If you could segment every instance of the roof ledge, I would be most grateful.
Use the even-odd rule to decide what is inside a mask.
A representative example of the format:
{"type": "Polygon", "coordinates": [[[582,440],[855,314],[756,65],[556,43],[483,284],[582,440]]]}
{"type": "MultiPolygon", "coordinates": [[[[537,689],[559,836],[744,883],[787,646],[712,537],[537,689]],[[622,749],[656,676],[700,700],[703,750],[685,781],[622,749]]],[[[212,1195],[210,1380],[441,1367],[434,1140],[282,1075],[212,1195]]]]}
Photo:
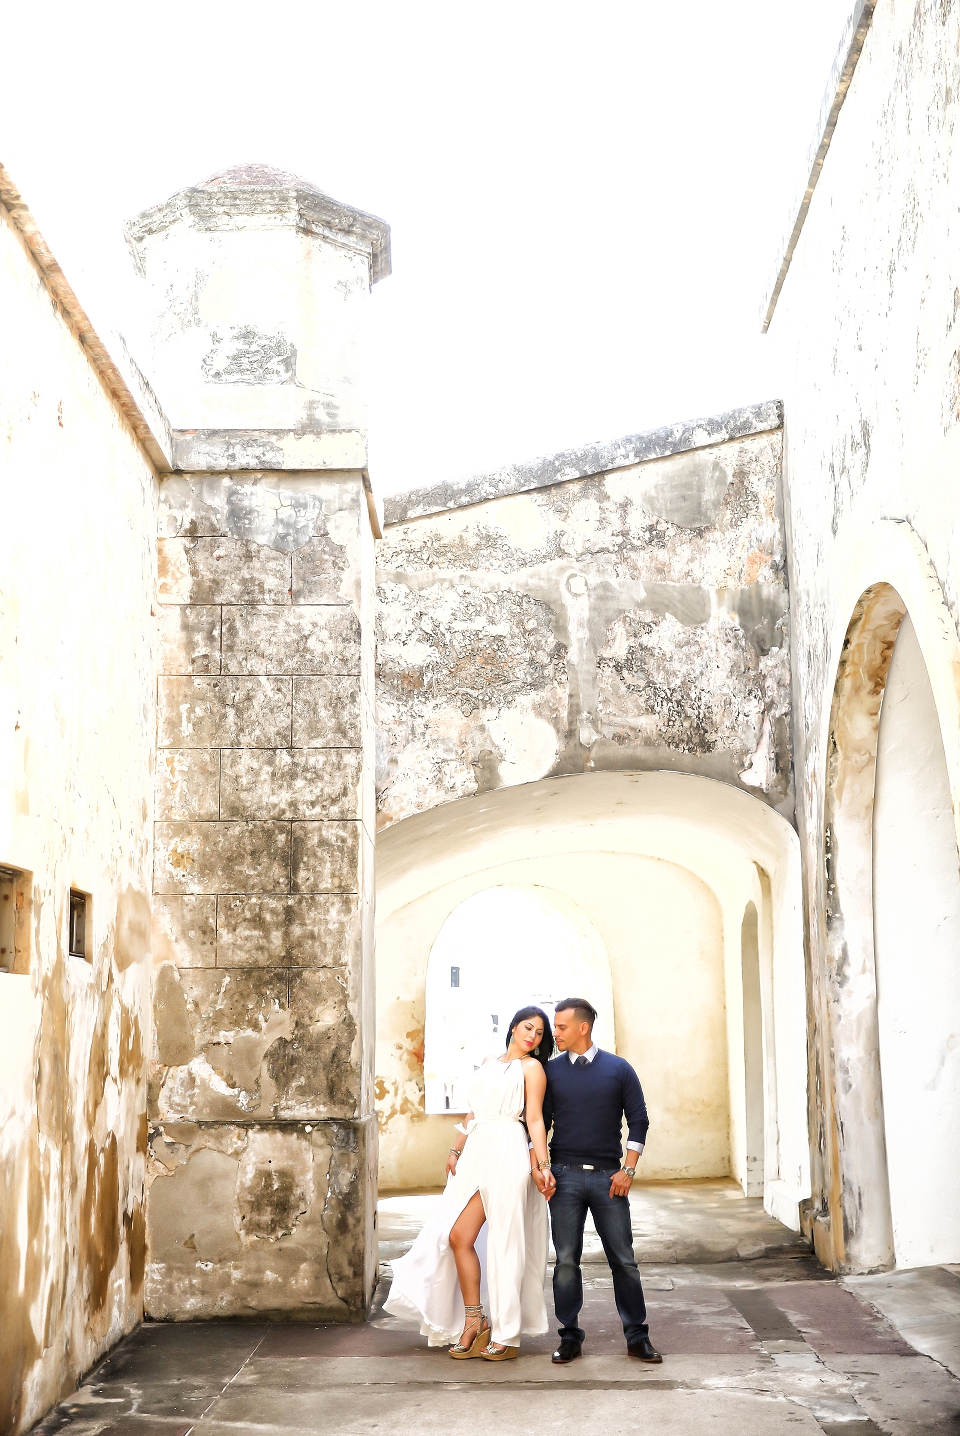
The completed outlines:
{"type": "Polygon", "coordinates": [[[446,482],[384,498],[384,522],[387,526],[583,478],[781,428],[783,423],[782,402],[776,400],[747,406],[712,417],[683,422],[606,443],[600,442],[456,482],[446,482]]]}
{"type": "Polygon", "coordinates": [[[173,467],[173,436],[165,415],[149,383],[129,354],[125,341],[119,333],[103,326],[95,327],[41,233],[35,219],[6,169],[0,164],[0,201],[38,270],[50,294],[55,301],[104,387],[121,410],[131,429],[156,470],[163,474],[173,467]]]}
{"type": "Polygon", "coordinates": [[[816,130],[808,151],[803,188],[795,197],[785,229],[772,279],[767,288],[761,306],[761,332],[767,333],[807,215],[836,127],[840,111],[850,86],[874,13],[876,0],[857,0],[845,26],[822,101],[816,130]]]}

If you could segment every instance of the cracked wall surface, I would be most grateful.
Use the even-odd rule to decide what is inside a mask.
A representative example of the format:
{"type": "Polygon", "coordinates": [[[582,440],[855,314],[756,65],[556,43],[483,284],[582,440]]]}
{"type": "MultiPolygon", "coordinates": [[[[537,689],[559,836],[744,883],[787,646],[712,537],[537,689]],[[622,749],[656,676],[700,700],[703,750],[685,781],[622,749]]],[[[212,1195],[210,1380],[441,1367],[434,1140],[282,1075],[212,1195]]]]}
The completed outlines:
{"type": "MultiPolygon", "coordinates": [[[[780,499],[781,433],[769,423],[767,429],[597,474],[471,503],[388,526],[377,553],[378,826],[385,826],[450,800],[550,776],[591,771],[669,768],[709,776],[744,787],[789,817],[792,813],[787,585],[780,499]]],[[[417,512],[416,494],[401,506],[417,512]]]]}
{"type": "Polygon", "coordinates": [[[369,1016],[373,801],[371,704],[372,630],[366,616],[371,591],[372,541],[359,473],[255,473],[170,476],[161,487],[158,592],[164,641],[158,685],[154,986],[155,1039],[151,1065],[147,1310],[154,1317],[240,1316],[266,1310],[331,1319],[361,1319],[372,1283],[371,1215],[377,1164],[370,1067],[364,1028],[369,1016]]]}
{"type": "MultiPolygon", "coordinates": [[[[881,1072],[883,1052],[877,1048],[872,836],[876,731],[891,653],[904,607],[919,637],[936,700],[956,810],[958,746],[952,711],[959,683],[954,655],[960,611],[960,515],[956,479],[960,457],[960,274],[958,261],[957,140],[960,69],[956,40],[960,8],[953,0],[896,1],[876,7],[770,328],[770,340],[781,350],[786,415],[785,479],[790,514],[798,828],[803,849],[810,974],[809,1044],[814,1199],[808,1218],[822,1258],[830,1264],[881,1265],[890,1249],[881,1072]],[[846,807],[854,807],[858,822],[842,821],[846,807]]],[[[916,1043],[917,1100],[933,1080],[960,1084],[959,1059],[922,1034],[916,1043]]],[[[901,953],[902,960],[920,964],[922,955],[901,953]]]]}
{"type": "Polygon", "coordinates": [[[0,497],[0,868],[17,870],[14,950],[0,951],[0,1431],[26,1430],[141,1317],[145,1254],[145,1054],[149,1041],[150,879],[155,636],[150,615],[155,578],[156,479],[147,460],[0,205],[0,497]],[[88,895],[87,958],[68,953],[68,911],[71,886],[88,895]]]}

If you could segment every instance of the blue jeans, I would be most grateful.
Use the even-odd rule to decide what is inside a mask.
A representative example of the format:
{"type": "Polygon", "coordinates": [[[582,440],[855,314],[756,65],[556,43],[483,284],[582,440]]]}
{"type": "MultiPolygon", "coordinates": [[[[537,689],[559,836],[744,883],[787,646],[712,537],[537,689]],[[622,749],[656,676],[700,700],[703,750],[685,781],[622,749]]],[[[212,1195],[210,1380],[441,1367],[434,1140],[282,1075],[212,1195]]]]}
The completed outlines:
{"type": "Polygon", "coordinates": [[[645,1303],[640,1275],[634,1256],[629,1198],[609,1196],[611,1172],[606,1170],[586,1171],[562,1164],[554,1164],[556,1191],[549,1205],[553,1241],[556,1257],[553,1285],[555,1309],[561,1338],[584,1342],[585,1334],[577,1322],[583,1303],[583,1285],[580,1264],[587,1211],[591,1214],[613,1277],[615,1300],[627,1343],[631,1344],[648,1335],[645,1303]]]}

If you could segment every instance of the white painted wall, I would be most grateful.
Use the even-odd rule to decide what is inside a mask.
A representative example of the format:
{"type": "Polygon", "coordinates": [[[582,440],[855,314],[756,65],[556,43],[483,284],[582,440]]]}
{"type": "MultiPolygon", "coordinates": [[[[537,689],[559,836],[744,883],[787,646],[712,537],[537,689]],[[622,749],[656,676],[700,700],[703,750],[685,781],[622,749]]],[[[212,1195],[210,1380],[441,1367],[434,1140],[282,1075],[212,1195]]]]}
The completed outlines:
{"type": "Polygon", "coordinates": [[[960,1261],[960,1205],[955,1198],[960,1182],[960,872],[949,784],[936,704],[910,616],[904,618],[895,647],[881,709],[874,823],[874,905],[881,1065],[889,1179],[897,1265],[907,1267],[960,1261]]]}
{"type": "Polygon", "coordinates": [[[28,942],[17,972],[0,975],[0,1430],[30,1427],[140,1317],[144,1251],[145,1052],[149,1039],[147,960],[150,947],[152,769],[155,717],[154,622],[157,493],[155,476],[0,208],[0,768],[0,864],[28,871],[33,880],[28,942]],[[71,885],[92,895],[91,962],[67,956],[67,916],[71,885]]]}
{"type": "MultiPolygon", "coordinates": [[[[830,707],[843,640],[856,604],[867,587],[886,581],[900,593],[911,612],[944,721],[956,696],[955,634],[960,613],[960,350],[960,213],[957,202],[960,77],[957,4],[926,0],[889,0],[877,5],[770,328],[771,362],[779,366],[785,411],[785,487],[790,545],[797,816],[807,878],[813,1036],[819,1074],[811,1146],[815,1168],[815,1205],[825,1216],[818,1251],[841,1263],[865,1209],[859,1198],[841,1215],[842,1173],[828,1169],[837,1146],[830,1090],[838,1059],[829,1014],[836,954],[828,950],[823,917],[829,906],[824,846],[825,779],[830,759],[830,707]]],[[[898,884],[896,921],[908,929],[927,921],[914,892],[898,884]]],[[[949,724],[946,758],[956,805],[960,799],[960,749],[955,728],[949,724]]],[[[882,893],[885,931],[895,914],[893,893],[882,893]]],[[[867,849],[856,860],[868,875],[871,858],[867,849]]]]}

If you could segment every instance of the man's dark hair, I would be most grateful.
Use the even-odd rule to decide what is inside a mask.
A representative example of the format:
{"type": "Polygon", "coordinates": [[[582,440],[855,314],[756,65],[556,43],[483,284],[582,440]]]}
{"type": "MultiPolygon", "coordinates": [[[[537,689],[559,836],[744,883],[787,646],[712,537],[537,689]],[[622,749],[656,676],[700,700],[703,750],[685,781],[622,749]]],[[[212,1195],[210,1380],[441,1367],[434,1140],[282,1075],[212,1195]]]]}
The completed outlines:
{"type": "Polygon", "coordinates": [[[576,1021],[589,1023],[591,1030],[597,1018],[597,1011],[587,1000],[579,997],[573,997],[558,1001],[554,1007],[555,1014],[566,1010],[572,1010],[576,1021]]]}

